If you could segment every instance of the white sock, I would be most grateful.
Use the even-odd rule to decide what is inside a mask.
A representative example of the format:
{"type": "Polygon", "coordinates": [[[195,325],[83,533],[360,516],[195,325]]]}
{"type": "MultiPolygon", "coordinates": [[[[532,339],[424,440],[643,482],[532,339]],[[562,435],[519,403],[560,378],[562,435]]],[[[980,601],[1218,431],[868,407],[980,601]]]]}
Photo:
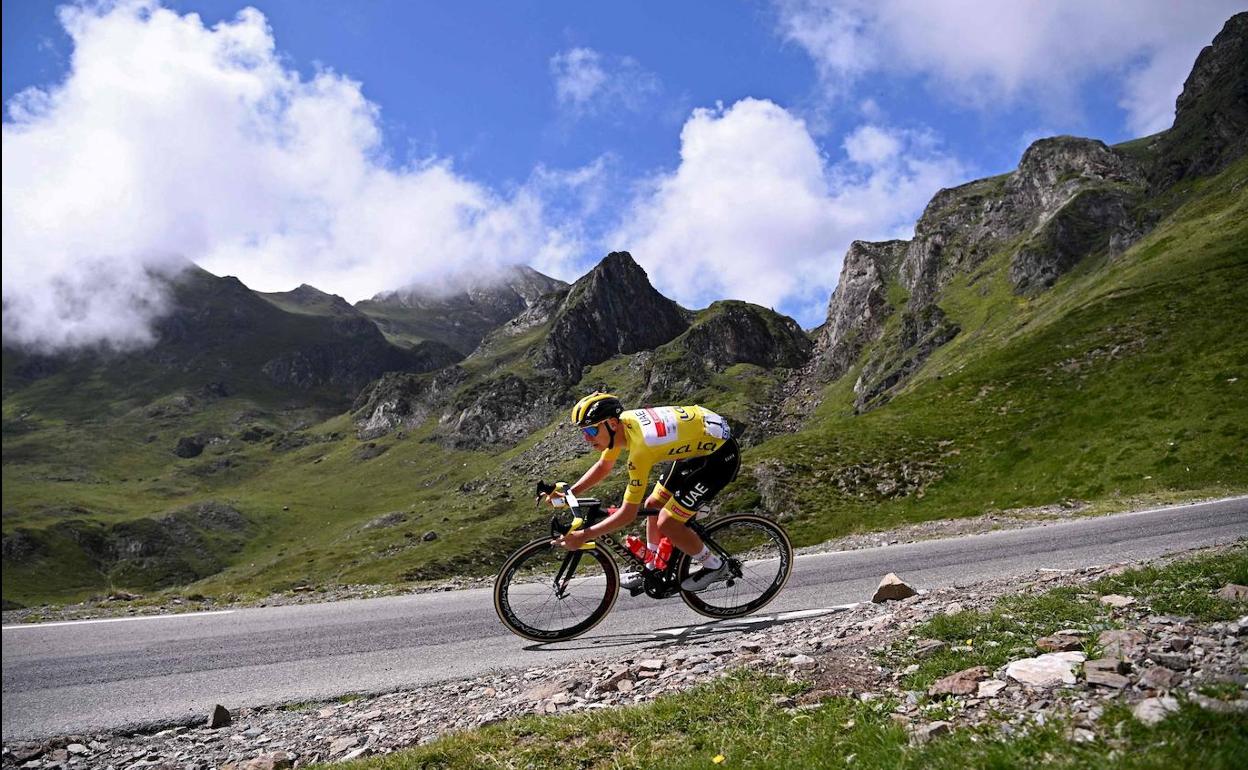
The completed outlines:
{"type": "Polygon", "coordinates": [[[710,569],[718,569],[722,564],[722,560],[719,556],[714,554],[710,551],[709,547],[704,545],[703,549],[696,555],[694,556],[694,560],[700,562],[703,567],[710,569]]]}

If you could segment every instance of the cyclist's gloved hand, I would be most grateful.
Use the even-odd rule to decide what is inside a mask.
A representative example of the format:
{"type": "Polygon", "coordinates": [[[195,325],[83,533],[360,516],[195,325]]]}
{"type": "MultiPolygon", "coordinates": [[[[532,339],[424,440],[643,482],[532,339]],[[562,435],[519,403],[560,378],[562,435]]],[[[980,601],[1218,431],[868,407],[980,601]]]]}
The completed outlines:
{"type": "Polygon", "coordinates": [[[564,492],[567,488],[567,484],[563,482],[556,482],[552,485],[545,482],[538,482],[536,490],[538,503],[546,501],[553,507],[562,507],[565,505],[564,498],[564,492]]]}

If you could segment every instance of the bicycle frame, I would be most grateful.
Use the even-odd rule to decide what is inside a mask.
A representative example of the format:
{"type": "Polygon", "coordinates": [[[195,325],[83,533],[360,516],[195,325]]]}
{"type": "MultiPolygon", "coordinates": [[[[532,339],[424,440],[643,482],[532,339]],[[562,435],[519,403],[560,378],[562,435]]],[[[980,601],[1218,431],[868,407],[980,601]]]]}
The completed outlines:
{"type": "MultiPolygon", "coordinates": [[[[603,511],[597,500],[580,501],[570,492],[565,495],[569,509],[575,517],[567,531],[578,529],[581,525],[590,526],[606,518],[609,514],[603,511]],[[591,507],[590,511],[581,512],[582,507],[591,507]]],[[[645,592],[655,598],[665,598],[675,595],[680,589],[673,581],[680,559],[672,558],[663,570],[650,574],[658,580],[647,580],[645,592]]],[[[610,534],[603,534],[581,547],[586,550],[604,547],[628,564],[644,570],[645,562],[610,534]]],[[[554,579],[556,594],[561,598],[581,559],[581,551],[569,551],[554,579]]],[[[732,556],[710,538],[699,523],[692,519],[684,524],[697,534],[710,549],[730,563],[734,574],[739,578],[741,570],[732,556]]],[[[638,517],[654,517],[661,513],[661,509],[641,508],[638,517]]],[[[559,529],[556,517],[552,522],[552,530],[559,529]]]]}

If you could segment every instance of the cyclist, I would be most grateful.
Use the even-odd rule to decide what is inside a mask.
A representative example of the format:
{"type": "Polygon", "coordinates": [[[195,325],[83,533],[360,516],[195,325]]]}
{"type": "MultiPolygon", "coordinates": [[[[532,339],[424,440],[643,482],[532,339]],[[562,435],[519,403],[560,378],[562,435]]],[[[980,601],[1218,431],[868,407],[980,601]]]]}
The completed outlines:
{"type": "MultiPolygon", "coordinates": [[[[647,569],[651,567],[663,535],[701,566],[681,583],[682,590],[699,592],[729,576],[728,566],[704,544],[698,535],[684,525],[694,516],[699,506],[710,500],[737,475],[740,463],[739,448],[725,419],[701,406],[670,406],[625,410],[616,395],[596,391],[580,400],[571,411],[571,422],[582,431],[583,438],[601,453],[598,459],[570,489],[576,495],[582,494],[606,478],[625,449],[628,453],[629,483],[621,506],[603,521],[560,537],[556,543],[572,551],[590,540],[628,526],[636,519],[651,469],[659,462],[672,461],[644,502],[647,508],[661,508],[661,514],[647,519],[647,569]]],[[[634,590],[644,583],[643,573],[627,573],[620,582],[623,587],[634,590]]]]}

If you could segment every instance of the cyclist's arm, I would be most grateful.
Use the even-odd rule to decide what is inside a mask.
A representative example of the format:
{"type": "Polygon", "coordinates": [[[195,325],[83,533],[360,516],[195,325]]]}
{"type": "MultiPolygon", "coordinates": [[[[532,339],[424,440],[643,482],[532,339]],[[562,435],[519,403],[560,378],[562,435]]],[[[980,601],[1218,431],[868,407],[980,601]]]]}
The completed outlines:
{"type": "Polygon", "coordinates": [[[596,485],[608,476],[614,465],[614,460],[600,459],[592,466],[591,466],[579,480],[571,486],[570,490],[574,495],[579,495],[596,485]]]}
{"type": "Polygon", "coordinates": [[[595,537],[607,534],[623,528],[632,523],[637,517],[640,505],[636,503],[625,502],[605,519],[583,530],[587,540],[591,540],[595,537]]]}

